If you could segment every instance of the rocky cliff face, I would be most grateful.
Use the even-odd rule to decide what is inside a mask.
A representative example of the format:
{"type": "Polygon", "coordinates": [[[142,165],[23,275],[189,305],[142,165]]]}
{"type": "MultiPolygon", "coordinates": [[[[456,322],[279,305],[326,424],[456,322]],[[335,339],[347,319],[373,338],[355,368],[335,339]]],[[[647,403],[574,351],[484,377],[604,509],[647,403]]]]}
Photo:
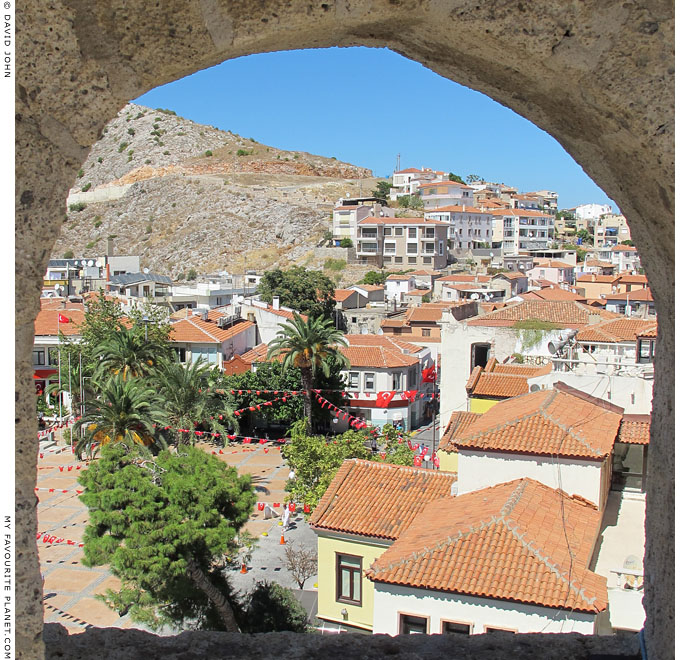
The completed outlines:
{"type": "Polygon", "coordinates": [[[332,205],[340,196],[367,194],[377,185],[370,170],[305,152],[286,152],[213,127],[199,125],[165,111],[129,104],[109,123],[84,164],[70,193],[63,229],[52,253],[55,259],[70,251],[78,257],[104,253],[107,237],[113,237],[117,254],[141,254],[143,263],[153,271],[175,277],[194,268],[198,273],[225,270],[239,272],[244,268],[265,268],[292,263],[309,263],[312,250],[330,227],[332,205]]]}

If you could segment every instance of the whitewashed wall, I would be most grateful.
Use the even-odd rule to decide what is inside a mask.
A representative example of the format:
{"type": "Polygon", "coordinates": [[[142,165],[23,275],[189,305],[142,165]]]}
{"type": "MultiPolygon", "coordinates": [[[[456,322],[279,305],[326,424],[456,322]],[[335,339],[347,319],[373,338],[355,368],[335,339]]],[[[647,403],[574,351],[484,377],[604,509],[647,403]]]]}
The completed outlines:
{"type": "Polygon", "coordinates": [[[595,631],[595,615],[546,608],[509,601],[503,601],[456,594],[452,594],[379,583],[375,583],[373,632],[394,635],[399,633],[399,617],[401,613],[430,617],[429,634],[441,633],[441,619],[472,625],[472,635],[485,633],[485,626],[509,629],[522,633],[559,633],[575,632],[592,635],[595,631]]]}
{"type": "Polygon", "coordinates": [[[605,502],[606,493],[602,493],[602,483],[604,479],[601,462],[590,461],[568,458],[555,459],[514,453],[490,452],[463,450],[458,453],[458,478],[460,494],[477,490],[521,478],[528,477],[536,480],[554,489],[561,488],[570,495],[577,494],[599,506],[605,502]]]}

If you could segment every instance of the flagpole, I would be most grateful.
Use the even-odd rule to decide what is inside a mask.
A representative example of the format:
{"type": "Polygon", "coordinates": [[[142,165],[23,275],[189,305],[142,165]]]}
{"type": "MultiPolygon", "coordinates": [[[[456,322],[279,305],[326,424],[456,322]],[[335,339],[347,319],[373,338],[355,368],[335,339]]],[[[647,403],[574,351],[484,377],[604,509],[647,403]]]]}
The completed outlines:
{"type": "Polygon", "coordinates": [[[61,362],[60,339],[59,318],[60,314],[58,308],[57,313],[57,332],[58,354],[58,391],[59,411],[60,423],[62,423],[62,403],[61,380],[61,362]]]}

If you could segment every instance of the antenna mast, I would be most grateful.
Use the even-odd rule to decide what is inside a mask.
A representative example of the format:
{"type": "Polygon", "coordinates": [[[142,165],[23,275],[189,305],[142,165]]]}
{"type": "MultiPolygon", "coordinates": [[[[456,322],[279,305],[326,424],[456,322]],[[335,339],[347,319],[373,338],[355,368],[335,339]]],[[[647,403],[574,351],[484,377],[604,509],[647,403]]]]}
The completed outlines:
{"type": "Polygon", "coordinates": [[[399,153],[398,152],[397,157],[396,172],[399,171],[400,171],[400,160],[401,154],[399,153]]]}

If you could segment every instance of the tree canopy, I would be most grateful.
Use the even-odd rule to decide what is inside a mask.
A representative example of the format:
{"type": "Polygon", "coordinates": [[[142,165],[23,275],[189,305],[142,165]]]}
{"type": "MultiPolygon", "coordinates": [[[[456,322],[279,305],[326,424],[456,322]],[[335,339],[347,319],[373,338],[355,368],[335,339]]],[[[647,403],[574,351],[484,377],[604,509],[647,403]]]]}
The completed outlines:
{"type": "Polygon", "coordinates": [[[135,621],[159,628],[166,624],[216,630],[239,631],[232,605],[233,595],[220,570],[237,549],[239,530],[248,519],[256,500],[249,475],[242,476],[215,457],[193,447],[185,447],[178,452],[164,451],[154,458],[142,456],[134,443],[126,440],[113,443],[104,448],[100,459],[79,475],[79,481],[86,491],[79,497],[89,509],[90,519],[84,533],[84,565],[89,566],[109,564],[113,573],[122,580],[122,588],[116,592],[110,588],[103,599],[110,607],[122,613],[129,611],[135,621]]]}
{"type": "Polygon", "coordinates": [[[279,296],[281,304],[311,316],[322,316],[331,317],[335,307],[335,301],[334,297],[335,285],[331,279],[319,271],[312,271],[300,266],[294,266],[286,270],[276,269],[266,272],[259,283],[257,290],[263,302],[271,303],[274,296],[279,296]]]}
{"type": "Polygon", "coordinates": [[[391,182],[386,181],[378,181],[376,187],[371,194],[373,197],[377,197],[385,199],[389,198],[391,188],[393,187],[391,182]]]}
{"type": "Polygon", "coordinates": [[[417,210],[420,210],[424,208],[423,201],[418,195],[414,194],[415,195],[406,195],[398,196],[397,199],[398,206],[405,208],[409,208],[417,210]]]}
{"type": "Polygon", "coordinates": [[[466,184],[466,182],[460,176],[455,174],[451,172],[449,175],[449,180],[458,183],[462,184],[466,184]]]}

